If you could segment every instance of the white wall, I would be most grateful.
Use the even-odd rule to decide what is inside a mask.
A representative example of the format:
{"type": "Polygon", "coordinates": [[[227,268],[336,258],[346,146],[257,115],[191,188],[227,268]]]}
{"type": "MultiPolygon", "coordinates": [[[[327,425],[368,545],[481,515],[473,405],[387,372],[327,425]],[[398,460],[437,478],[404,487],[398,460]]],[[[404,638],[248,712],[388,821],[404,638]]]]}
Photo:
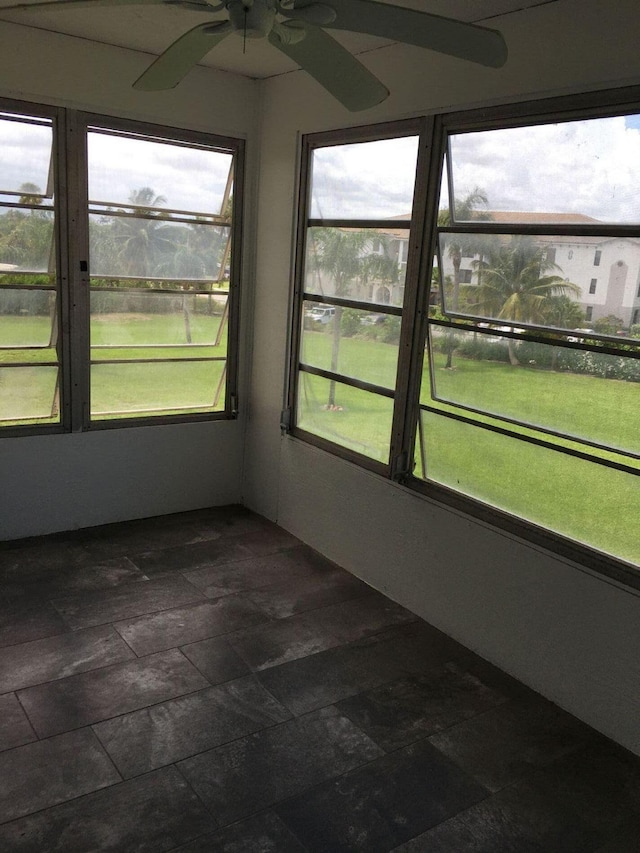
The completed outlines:
{"type": "MultiPolygon", "coordinates": [[[[244,426],[242,413],[239,421],[144,427],[79,434],[0,440],[0,539],[12,538],[239,501],[244,426]]],[[[256,137],[258,117],[256,84],[246,78],[202,68],[194,69],[182,85],[166,93],[139,93],[130,86],[150,61],[150,56],[6,23],[0,25],[0,95],[53,104],[240,137],[256,137]]],[[[257,148],[249,142],[247,248],[244,258],[245,281],[251,283],[253,260],[251,231],[257,148]]],[[[246,313],[241,340],[249,340],[246,313]]],[[[246,372],[246,347],[242,354],[242,370],[246,372]]]]}
{"type": "Polygon", "coordinates": [[[500,71],[478,68],[411,48],[395,46],[368,53],[363,60],[391,89],[392,95],[382,106],[351,116],[299,71],[263,83],[263,120],[257,242],[256,300],[253,366],[243,494],[244,501],[460,641],[530,685],[603,732],[640,754],[637,708],[640,697],[640,606],[636,595],[523,542],[423,498],[301,442],[280,436],[279,425],[285,370],[298,133],[362,124],[427,112],[640,82],[640,60],[636,37],[639,13],[635,2],[610,3],[605,0],[567,0],[496,20],[510,47],[510,62],[500,71]]]}

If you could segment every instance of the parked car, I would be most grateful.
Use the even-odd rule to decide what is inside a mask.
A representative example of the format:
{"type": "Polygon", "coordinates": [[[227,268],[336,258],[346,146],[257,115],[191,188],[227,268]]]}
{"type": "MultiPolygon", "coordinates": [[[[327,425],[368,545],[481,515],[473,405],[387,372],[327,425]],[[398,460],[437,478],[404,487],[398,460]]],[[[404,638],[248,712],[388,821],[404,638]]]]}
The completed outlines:
{"type": "Polygon", "coordinates": [[[332,321],[332,320],[335,315],[335,308],[328,306],[316,306],[308,311],[306,314],[307,319],[308,319],[314,323],[327,324],[332,321]]]}
{"type": "Polygon", "coordinates": [[[382,324],[387,320],[387,315],[378,313],[376,314],[368,314],[360,318],[360,323],[363,325],[375,325],[382,324]]]}

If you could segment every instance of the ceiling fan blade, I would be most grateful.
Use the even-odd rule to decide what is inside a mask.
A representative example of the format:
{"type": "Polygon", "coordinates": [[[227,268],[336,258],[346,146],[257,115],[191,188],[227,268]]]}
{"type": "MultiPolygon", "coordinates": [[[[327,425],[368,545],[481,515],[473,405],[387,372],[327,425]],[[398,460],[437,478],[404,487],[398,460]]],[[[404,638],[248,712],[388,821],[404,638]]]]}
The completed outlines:
{"type": "MultiPolygon", "coordinates": [[[[26,2],[12,5],[4,5],[0,6],[0,13],[7,11],[29,11],[34,9],[45,10],[49,8],[56,11],[62,10],[66,7],[71,9],[76,8],[84,8],[105,6],[132,5],[159,5],[166,4],[168,0],[53,0],[50,2],[38,2],[30,3],[26,2]]],[[[206,0],[202,0],[202,6],[204,12],[211,8],[206,0]]]]}
{"type": "MultiPolygon", "coordinates": [[[[402,7],[369,0],[322,0],[336,11],[336,20],[326,24],[328,28],[368,34],[433,50],[491,67],[501,67],[506,62],[508,50],[503,36],[496,30],[402,7]]],[[[315,0],[295,0],[293,9],[286,12],[287,16],[304,20],[305,9],[316,5],[315,0]]]]}
{"type": "Polygon", "coordinates": [[[318,27],[294,21],[284,25],[276,25],[268,37],[271,44],[290,58],[312,77],[350,111],[358,111],[373,107],[388,97],[389,92],[383,84],[351,54],[334,39],[318,27]],[[305,31],[302,40],[286,38],[288,29],[305,31]]]}
{"type": "Polygon", "coordinates": [[[190,70],[195,65],[214,47],[230,34],[233,29],[228,20],[217,23],[207,23],[196,26],[179,38],[162,53],[133,84],[133,88],[143,91],[157,91],[171,89],[178,85],[190,70]]]}

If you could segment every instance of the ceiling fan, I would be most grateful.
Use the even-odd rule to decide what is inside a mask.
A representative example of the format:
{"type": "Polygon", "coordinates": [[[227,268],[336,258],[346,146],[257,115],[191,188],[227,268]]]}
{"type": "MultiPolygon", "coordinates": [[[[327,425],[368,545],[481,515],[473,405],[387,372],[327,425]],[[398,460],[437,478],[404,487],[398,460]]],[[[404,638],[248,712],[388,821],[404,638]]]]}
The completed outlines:
{"type": "Polygon", "coordinates": [[[361,63],[324,29],[331,29],[368,34],[432,50],[491,67],[501,67],[507,59],[507,48],[502,36],[498,31],[448,18],[371,0],[224,0],[217,2],[206,0],[52,0],[48,2],[23,3],[0,7],[0,11],[130,5],[167,5],[189,10],[214,14],[227,10],[227,19],[198,24],[175,41],[154,61],[133,85],[138,90],[155,91],[174,88],[204,56],[232,33],[247,38],[267,38],[271,44],[295,62],[350,111],[367,109],[383,101],[390,94],[385,86],[361,63]]]}

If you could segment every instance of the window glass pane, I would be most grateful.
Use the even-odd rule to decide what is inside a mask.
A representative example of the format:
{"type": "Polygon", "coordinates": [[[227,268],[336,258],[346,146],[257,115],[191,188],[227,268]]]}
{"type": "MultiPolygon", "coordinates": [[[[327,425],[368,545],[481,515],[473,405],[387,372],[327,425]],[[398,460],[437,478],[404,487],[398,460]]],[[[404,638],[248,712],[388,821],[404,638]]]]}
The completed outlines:
{"type": "Polygon", "coordinates": [[[400,307],[403,303],[409,231],[401,229],[365,229],[309,228],[307,238],[304,287],[307,293],[325,296],[335,296],[369,303],[388,304],[400,307]]]}
{"type": "Polygon", "coordinates": [[[91,347],[128,347],[135,351],[132,357],[177,357],[177,353],[191,356],[193,348],[199,345],[209,345],[210,350],[216,342],[221,352],[209,351],[208,355],[224,355],[226,351],[226,323],[222,330],[227,294],[178,291],[174,293],[155,293],[151,291],[123,289],[118,291],[93,290],[91,296],[91,347]]]}
{"type": "MultiPolygon", "coordinates": [[[[638,429],[638,416],[640,409],[640,359],[613,356],[593,350],[586,350],[515,340],[504,336],[432,326],[430,332],[434,357],[433,383],[438,400],[464,406],[493,415],[505,417],[611,447],[640,454],[640,433],[638,429]]],[[[430,384],[426,381],[423,387],[423,402],[427,402],[430,384]]]]}
{"type": "Polygon", "coordinates": [[[56,330],[56,296],[55,291],[14,289],[0,287],[0,347],[47,347],[55,344],[56,330]]]}
{"type": "Polygon", "coordinates": [[[635,521],[640,515],[640,491],[635,475],[607,467],[492,432],[433,413],[421,411],[422,432],[426,454],[427,475],[430,479],[546,528],[630,562],[639,566],[638,533],[635,521]]]}
{"type": "Polygon", "coordinates": [[[315,149],[312,154],[311,199],[310,217],[315,218],[370,219],[409,218],[412,206],[418,145],[418,138],[414,136],[333,146],[315,149]]]}
{"type": "Polygon", "coordinates": [[[232,199],[232,153],[176,141],[171,142],[91,129],[88,134],[90,211],[89,218],[91,285],[91,414],[93,418],[138,417],[220,411],[225,409],[225,396],[232,199]]]}
{"type": "Polygon", "coordinates": [[[144,207],[157,206],[198,214],[230,214],[230,206],[225,197],[233,156],[227,152],[139,137],[132,137],[109,132],[89,131],[88,136],[89,180],[89,197],[91,202],[119,205],[128,202],[144,207]]]}
{"type": "Polygon", "coordinates": [[[53,244],[54,230],[54,215],[52,210],[34,208],[29,210],[18,208],[0,208],[0,273],[45,272],[56,270],[53,244]]]}
{"type": "Polygon", "coordinates": [[[640,223],[640,116],[632,115],[458,134],[450,137],[451,160],[456,216],[459,221],[474,219],[473,213],[464,201],[477,189],[486,197],[488,207],[497,221],[531,223],[640,223]]]}
{"type": "Polygon", "coordinates": [[[297,413],[297,426],[337,444],[384,463],[388,462],[389,446],[393,409],[393,400],[301,371],[298,376],[297,413]]]}
{"type": "Polygon", "coordinates": [[[181,414],[192,412],[212,412],[224,409],[225,361],[180,362],[93,364],[91,377],[91,414],[96,418],[107,418],[119,416],[181,414]]]}
{"type": "Polygon", "coordinates": [[[633,309],[640,269],[640,240],[633,238],[503,235],[476,233],[455,234],[444,232],[439,237],[441,265],[444,276],[444,311],[506,323],[543,325],[566,329],[584,329],[587,325],[587,309],[592,308],[588,328],[605,334],[630,333],[633,319],[633,309]],[[594,248],[601,245],[601,266],[594,267],[594,248]],[[592,284],[596,268],[598,285],[594,291],[592,284]]]}
{"type": "Polygon", "coordinates": [[[2,153],[0,160],[0,195],[7,194],[19,195],[21,203],[40,205],[43,197],[49,195],[49,191],[52,144],[52,121],[45,119],[33,119],[5,114],[0,116],[0,149],[2,153]]]}
{"type": "Polygon", "coordinates": [[[401,317],[367,311],[316,304],[306,302],[304,306],[303,327],[301,345],[301,361],[308,365],[338,373],[391,389],[395,386],[401,317]]]}
{"type": "Polygon", "coordinates": [[[161,210],[157,210],[147,217],[134,216],[94,214],[90,215],[90,252],[92,275],[97,276],[134,277],[198,280],[222,278],[221,264],[228,261],[227,246],[229,235],[229,228],[191,221],[187,223],[168,220],[163,217],[161,210]]]}
{"type": "Polygon", "coordinates": [[[56,423],[60,422],[58,383],[58,367],[54,366],[0,367],[0,426],[14,426],[33,423],[56,423]]]}

